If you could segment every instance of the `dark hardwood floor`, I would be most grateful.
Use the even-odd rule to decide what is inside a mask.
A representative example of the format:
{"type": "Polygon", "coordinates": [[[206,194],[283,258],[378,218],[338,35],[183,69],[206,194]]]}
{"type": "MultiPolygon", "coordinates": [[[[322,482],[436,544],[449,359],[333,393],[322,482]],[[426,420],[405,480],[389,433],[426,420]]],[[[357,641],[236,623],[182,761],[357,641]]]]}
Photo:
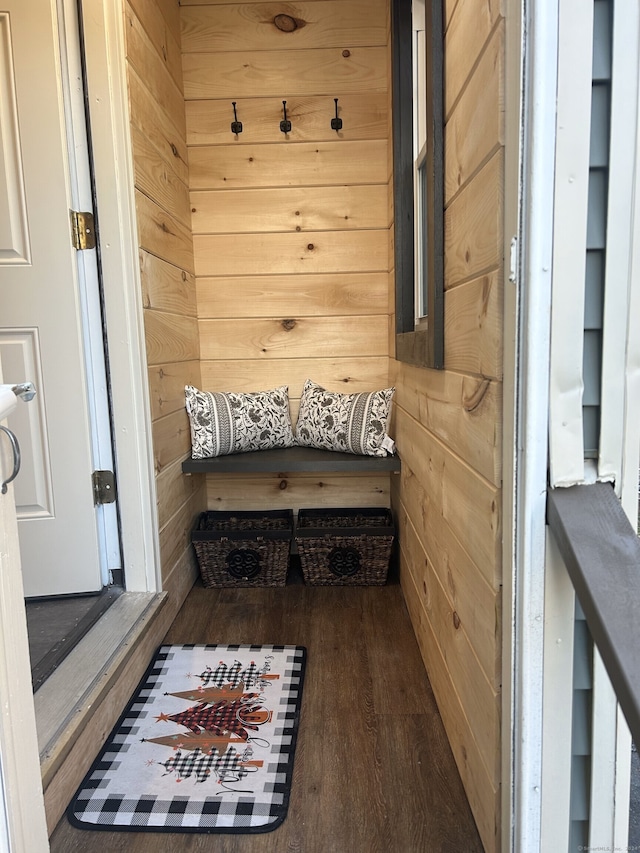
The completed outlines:
{"type": "Polygon", "coordinates": [[[169,851],[229,853],[481,853],[482,847],[428,682],[398,583],[382,587],[314,588],[295,583],[279,589],[208,590],[195,586],[166,637],[166,642],[298,644],[308,647],[308,659],[289,813],[282,826],[271,833],[252,835],[224,835],[111,832],[92,832],[74,829],[63,818],[51,838],[51,853],[165,853],[169,851]]]}

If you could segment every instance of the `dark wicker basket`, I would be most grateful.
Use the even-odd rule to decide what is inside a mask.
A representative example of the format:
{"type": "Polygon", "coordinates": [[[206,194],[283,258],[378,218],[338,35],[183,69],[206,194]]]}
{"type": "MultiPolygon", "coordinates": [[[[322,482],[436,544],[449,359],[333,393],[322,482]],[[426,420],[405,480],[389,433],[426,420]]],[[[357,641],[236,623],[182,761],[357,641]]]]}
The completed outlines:
{"type": "Polygon", "coordinates": [[[204,587],[284,586],[286,582],[293,529],[293,510],[269,510],[265,511],[208,511],[200,515],[191,537],[197,557],[204,587]]]}
{"type": "Polygon", "coordinates": [[[395,530],[390,510],[382,508],[358,508],[354,509],[312,509],[299,511],[295,538],[305,582],[311,585],[382,585],[386,582],[395,530]]]}

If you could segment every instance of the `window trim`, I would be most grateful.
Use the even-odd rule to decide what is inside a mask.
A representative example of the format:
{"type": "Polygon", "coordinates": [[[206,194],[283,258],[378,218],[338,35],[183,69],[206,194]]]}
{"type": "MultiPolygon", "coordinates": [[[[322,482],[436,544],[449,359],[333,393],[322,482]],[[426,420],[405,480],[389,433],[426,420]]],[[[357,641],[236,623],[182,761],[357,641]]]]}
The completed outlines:
{"type": "Polygon", "coordinates": [[[444,194],[443,25],[441,0],[426,0],[426,34],[428,48],[426,89],[428,125],[431,132],[427,134],[427,161],[433,163],[433,169],[427,171],[427,208],[433,212],[427,223],[427,260],[430,285],[428,289],[428,320],[426,327],[416,326],[415,301],[413,104],[412,20],[411,0],[393,0],[392,19],[392,59],[395,267],[396,334],[396,359],[419,366],[444,369],[444,194]]]}
{"type": "Polygon", "coordinates": [[[429,289],[429,270],[428,266],[429,254],[429,246],[418,239],[419,222],[429,222],[428,177],[428,152],[426,142],[414,160],[414,194],[414,207],[419,213],[414,234],[416,263],[414,294],[414,310],[416,329],[428,323],[429,309],[428,299],[429,289]]]}

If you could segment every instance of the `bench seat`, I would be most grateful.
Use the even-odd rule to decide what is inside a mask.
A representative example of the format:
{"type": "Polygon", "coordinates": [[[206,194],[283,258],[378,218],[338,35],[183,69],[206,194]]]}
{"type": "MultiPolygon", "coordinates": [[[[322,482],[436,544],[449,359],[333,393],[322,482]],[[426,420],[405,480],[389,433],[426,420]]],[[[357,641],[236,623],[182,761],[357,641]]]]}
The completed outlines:
{"type": "Polygon", "coordinates": [[[285,448],[254,451],[201,459],[187,458],[182,465],[182,469],[185,474],[202,473],[218,474],[227,473],[276,473],[343,472],[360,473],[399,472],[402,465],[398,456],[379,457],[353,454],[301,446],[285,448]]]}

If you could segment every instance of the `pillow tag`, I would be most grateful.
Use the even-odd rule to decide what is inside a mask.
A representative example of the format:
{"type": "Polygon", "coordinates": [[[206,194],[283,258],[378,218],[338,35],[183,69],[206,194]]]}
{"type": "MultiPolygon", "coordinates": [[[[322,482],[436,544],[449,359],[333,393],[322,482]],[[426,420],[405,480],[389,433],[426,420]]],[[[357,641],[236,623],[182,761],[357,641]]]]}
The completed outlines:
{"type": "Polygon", "coordinates": [[[382,448],[386,450],[388,453],[393,454],[395,449],[395,443],[389,436],[385,434],[381,444],[382,448]]]}

